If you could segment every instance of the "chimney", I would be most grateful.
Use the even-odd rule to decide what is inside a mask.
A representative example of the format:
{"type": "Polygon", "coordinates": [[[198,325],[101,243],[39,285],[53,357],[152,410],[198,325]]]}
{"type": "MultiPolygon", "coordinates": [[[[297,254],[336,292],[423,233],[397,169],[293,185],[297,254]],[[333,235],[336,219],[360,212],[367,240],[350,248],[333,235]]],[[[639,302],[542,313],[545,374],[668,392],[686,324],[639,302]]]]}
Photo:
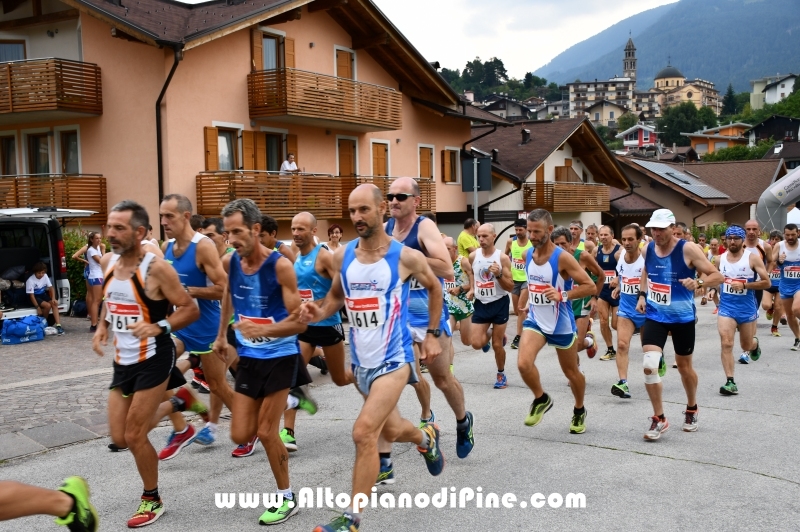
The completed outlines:
{"type": "Polygon", "coordinates": [[[522,129],[522,144],[526,144],[530,141],[531,137],[529,129],[522,129]]]}
{"type": "Polygon", "coordinates": [[[498,163],[498,159],[499,151],[498,149],[493,149],[492,152],[492,162],[494,163],[498,163]]]}
{"type": "Polygon", "coordinates": [[[470,102],[474,102],[474,92],[470,90],[468,90],[464,92],[464,94],[465,98],[470,102]]]}

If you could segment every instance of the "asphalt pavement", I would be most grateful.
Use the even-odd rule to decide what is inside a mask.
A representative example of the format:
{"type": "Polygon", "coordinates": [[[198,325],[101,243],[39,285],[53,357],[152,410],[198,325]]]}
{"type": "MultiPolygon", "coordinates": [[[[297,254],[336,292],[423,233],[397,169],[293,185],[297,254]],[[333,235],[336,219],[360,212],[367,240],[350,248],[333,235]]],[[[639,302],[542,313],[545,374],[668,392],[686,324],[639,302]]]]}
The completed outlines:
{"type": "MultiPolygon", "coordinates": [[[[591,360],[581,355],[587,382],[587,432],[581,435],[568,434],[573,399],[552,348],[546,348],[537,359],[545,389],[556,403],[537,428],[522,424],[533,397],[516,370],[516,351],[508,349],[508,389],[494,390],[494,356],[462,346],[456,333],[455,372],[465,390],[468,408],[475,416],[475,448],[466,460],[455,456],[455,420],[441,393],[433,388],[433,408],[442,431],[442,450],[448,463],[439,478],[430,476],[418,451],[407,443],[393,447],[397,483],[379,488],[378,495],[409,493],[412,498],[470,488],[476,496],[461,508],[401,508],[367,508],[360,530],[687,530],[795,530],[800,516],[800,468],[796,452],[800,432],[794,415],[800,405],[797,389],[800,352],[791,352],[792,336],[787,326],[781,326],[782,338],[772,338],[763,311],[758,325],[763,357],[748,365],[735,365],[739,396],[719,396],[718,389],[725,382],[713,306],[700,307],[694,363],[699,375],[699,431],[690,434],[680,431],[686,399],[677,369],[672,369],[672,346],[666,348],[669,369],[664,379],[665,412],[673,427],[659,442],[643,441],[652,411],[644,389],[639,340],[635,337],[630,372],[631,400],[611,396],[610,387],[617,380],[615,363],[599,361],[599,356],[591,360]],[[511,508],[477,508],[478,493],[488,502],[491,494],[516,496],[511,508]],[[531,507],[534,493],[554,503],[566,499],[560,507],[531,507]],[[566,508],[567,494],[584,494],[584,508],[566,508]]],[[[84,324],[67,322],[67,336],[28,346],[28,351],[0,349],[0,375],[16,383],[14,388],[0,387],[0,395],[20,398],[15,406],[0,401],[0,422],[33,400],[67,404],[64,419],[94,434],[81,443],[44,445],[34,454],[5,460],[0,466],[0,477],[55,488],[66,475],[87,477],[101,518],[101,530],[121,531],[137,506],[142,487],[130,453],[109,453],[99,418],[82,424],[75,411],[87,410],[86,400],[106,392],[109,358],[97,359],[89,350],[90,336],[70,331],[84,324]],[[31,377],[11,354],[29,356],[32,349],[41,368],[31,377]],[[70,346],[71,360],[54,347],[59,341],[70,346]],[[77,382],[77,390],[71,402],[64,399],[77,382]]],[[[217,508],[215,493],[272,493],[276,487],[261,445],[251,458],[232,459],[227,420],[222,422],[218,442],[209,448],[191,444],[171,461],[161,463],[159,487],[167,513],[148,529],[155,531],[226,531],[257,530],[262,508],[217,508]]],[[[350,431],[363,401],[353,388],[338,388],[312,368],[312,393],[321,406],[316,417],[299,413],[296,433],[300,450],[290,457],[292,487],[297,493],[302,488],[330,488],[332,494],[349,493],[354,452],[350,431]]],[[[278,529],[308,531],[336,515],[335,508],[305,508],[278,529]]],[[[22,438],[25,431],[45,431],[58,416],[37,426],[36,412],[0,432],[0,438],[22,438]]],[[[0,524],[2,531],[58,530],[49,517],[32,517],[0,524]]],[[[414,390],[408,387],[401,400],[401,412],[411,420],[420,414],[414,390]]],[[[170,429],[161,426],[150,434],[155,447],[161,448],[170,429]]],[[[97,416],[95,403],[87,404],[91,416],[97,416]]],[[[600,340],[598,323],[593,329],[600,340]]]]}

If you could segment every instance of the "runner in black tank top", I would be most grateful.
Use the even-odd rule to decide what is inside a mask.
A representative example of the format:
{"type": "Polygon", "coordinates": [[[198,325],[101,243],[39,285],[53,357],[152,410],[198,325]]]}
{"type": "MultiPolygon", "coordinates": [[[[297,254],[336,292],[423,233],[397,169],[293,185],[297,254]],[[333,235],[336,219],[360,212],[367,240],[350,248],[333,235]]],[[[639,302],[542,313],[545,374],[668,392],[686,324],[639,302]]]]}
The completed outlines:
{"type": "Polygon", "coordinates": [[[617,310],[620,300],[612,297],[612,291],[616,284],[616,269],[621,252],[621,246],[615,243],[613,229],[608,226],[601,226],[599,233],[601,244],[597,249],[596,258],[599,265],[602,269],[605,277],[602,291],[599,296],[598,307],[601,334],[607,346],[607,352],[599,359],[606,361],[616,359],[616,350],[614,349],[611,329],[617,330],[617,310]],[[609,316],[612,318],[609,326],[609,316]]]}

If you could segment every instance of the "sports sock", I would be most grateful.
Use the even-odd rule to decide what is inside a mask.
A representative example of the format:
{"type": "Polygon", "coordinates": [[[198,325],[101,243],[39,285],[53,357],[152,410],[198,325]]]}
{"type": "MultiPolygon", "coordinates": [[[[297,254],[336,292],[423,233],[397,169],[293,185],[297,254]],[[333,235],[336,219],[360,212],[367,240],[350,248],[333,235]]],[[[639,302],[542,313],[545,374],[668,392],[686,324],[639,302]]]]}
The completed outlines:
{"type": "Polygon", "coordinates": [[[379,453],[380,461],[381,466],[385,466],[387,467],[391,465],[391,452],[386,452],[388,453],[379,453]]]}
{"type": "Polygon", "coordinates": [[[292,409],[296,409],[298,407],[299,403],[299,399],[293,395],[289,395],[287,398],[287,405],[286,410],[292,409]]]}
{"type": "Polygon", "coordinates": [[[152,490],[144,490],[143,493],[142,498],[146,498],[158,501],[160,500],[160,496],[157,487],[152,490]]]}
{"type": "Polygon", "coordinates": [[[457,430],[462,431],[466,431],[469,427],[469,425],[466,414],[463,419],[459,420],[457,420],[457,430]]]}
{"type": "Polygon", "coordinates": [[[283,495],[284,500],[293,500],[293,494],[290,485],[290,487],[285,490],[282,490],[278,489],[277,492],[279,495],[283,495]]]}
{"type": "Polygon", "coordinates": [[[576,408],[573,408],[573,411],[574,415],[579,415],[584,413],[585,411],[585,407],[582,406],[580,409],[576,408]]]}
{"type": "Polygon", "coordinates": [[[423,448],[428,449],[430,445],[430,439],[428,433],[425,431],[421,431],[422,433],[422,441],[419,446],[419,447],[423,448]]]}
{"type": "Polygon", "coordinates": [[[210,431],[216,433],[217,431],[217,424],[215,423],[207,422],[206,427],[208,427],[210,431]]]}
{"type": "Polygon", "coordinates": [[[535,397],[534,404],[542,404],[546,402],[549,398],[547,394],[548,393],[543,393],[542,397],[536,398],[535,397]]]}
{"type": "Polygon", "coordinates": [[[697,411],[697,404],[693,405],[695,406],[687,406],[686,410],[689,411],[697,411]]]}

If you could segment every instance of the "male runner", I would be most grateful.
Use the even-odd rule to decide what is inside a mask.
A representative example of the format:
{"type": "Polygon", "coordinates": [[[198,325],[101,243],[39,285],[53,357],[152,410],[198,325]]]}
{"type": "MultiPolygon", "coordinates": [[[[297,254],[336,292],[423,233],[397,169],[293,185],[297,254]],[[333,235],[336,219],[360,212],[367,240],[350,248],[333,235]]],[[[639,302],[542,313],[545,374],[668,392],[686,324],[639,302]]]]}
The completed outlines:
{"type": "Polygon", "coordinates": [[[585,419],[587,413],[584,405],[585,379],[577,365],[576,327],[569,299],[581,299],[591,295],[597,290],[589,276],[581,267],[574,257],[551,241],[551,234],[554,230],[552,218],[549,212],[543,209],[536,209],[529,214],[527,226],[534,248],[529,250],[526,259],[526,273],[528,281],[527,299],[529,310],[524,326],[518,358],[518,368],[524,381],[534,394],[534,400],[525,419],[525,425],[534,426],[540,423],[544,415],[553,405],[553,400],[542,388],[539,372],[535,364],[536,358],[546,343],[555,348],[563,372],[569,381],[575,401],[570,427],[570,434],[583,434],[586,429],[585,419]]]}
{"type": "Polygon", "coordinates": [[[614,232],[610,226],[605,225],[600,228],[599,237],[602,245],[597,249],[596,256],[597,262],[603,270],[604,278],[603,288],[599,295],[597,306],[600,319],[600,326],[601,334],[607,346],[607,352],[599,358],[604,361],[616,359],[616,351],[613,346],[612,328],[617,330],[617,311],[619,303],[619,299],[613,297],[611,283],[617,277],[616,268],[622,250],[620,245],[614,243],[614,232]]]}
{"type": "Polygon", "coordinates": [[[8,480],[0,481],[0,521],[5,521],[33,515],[51,515],[56,517],[56,524],[66,526],[72,532],[96,532],[99,528],[99,517],[95,507],[91,504],[89,488],[84,478],[73,476],[65,479],[58,490],[52,490],[8,480]]]}
{"type": "MultiPolygon", "coordinates": [[[[409,323],[412,338],[418,350],[429,335],[425,330],[434,317],[430,315],[434,308],[439,308],[439,323],[434,329],[433,336],[438,340],[441,350],[447,356],[439,356],[426,365],[436,387],[442,391],[457,420],[457,433],[456,450],[459,458],[466,458],[474,446],[473,428],[473,414],[465,410],[465,400],[463,388],[450,369],[450,360],[452,352],[452,338],[447,311],[444,307],[444,297],[440,295],[442,306],[434,306],[427,288],[410,279],[410,295],[407,302],[409,323]]],[[[443,284],[443,279],[453,279],[454,273],[452,263],[441,235],[435,223],[429,219],[417,215],[420,198],[419,186],[415,180],[407,177],[393,180],[386,197],[391,217],[386,223],[385,232],[406,246],[422,252],[429,267],[443,284]]],[[[435,416],[430,407],[430,387],[425,379],[420,379],[414,386],[422,408],[420,423],[435,422],[435,416]]],[[[379,445],[381,460],[379,484],[394,478],[391,456],[391,444],[382,439],[379,445]]]]}
{"type": "Polygon", "coordinates": [[[262,216],[255,203],[248,199],[236,199],[223,208],[222,215],[230,243],[237,251],[229,256],[228,281],[223,295],[221,317],[213,349],[221,362],[226,360],[228,348],[227,334],[229,321],[233,314],[239,358],[232,403],[231,438],[238,445],[248,445],[257,435],[265,449],[278,490],[280,506],[267,509],[258,520],[261,525],[280,524],[298,512],[299,507],[295,504],[289,476],[288,453],[280,437],[280,418],[287,406],[290,390],[311,382],[301,355],[296,336],[307,328],[299,319],[301,301],[293,266],[282,254],[263,246],[259,240],[262,216]]]}
{"type": "Polygon", "coordinates": [[[114,333],[115,356],[108,403],[110,438],[118,448],[129,448],[134,456],[144,487],[140,505],[128,524],[131,528],[149,525],[163,515],[165,508],[158,491],[158,456],[147,435],[165,415],[174,411],[191,410],[204,413],[206,408],[192,398],[188,390],[182,388],[168,401],[162,403],[165,391],[185,384],[182,374],[175,366],[175,346],[169,333],[189,325],[200,317],[200,309],[182,286],[177,273],[167,262],[144,250],[141,242],[147,231],[149,217],[144,208],[135,202],[127,200],[116,204],[110,211],[107,224],[107,234],[113,253],[105,254],[101,260],[105,277],[103,287],[105,305],[93,341],[93,349],[100,356],[104,355],[103,346],[107,345],[109,327],[114,333]],[[172,307],[176,310],[167,318],[168,311],[172,307]]]}
{"type": "MultiPolygon", "coordinates": [[[[772,248],[770,244],[760,238],[761,234],[760,225],[757,220],[751,219],[745,223],[744,228],[746,235],[744,242],[744,248],[752,253],[756,254],[762,261],[764,265],[769,271],[773,265],[772,254],[772,248]]],[[[755,295],[758,307],[760,307],[763,297],[763,290],[755,290],[755,295]]]]}
{"type": "MultiPolygon", "coordinates": [[[[333,269],[333,254],[327,251],[322,244],[315,244],[314,237],[317,231],[317,220],[310,212],[301,212],[293,218],[291,227],[294,243],[298,249],[299,253],[294,265],[301,302],[303,303],[323,300],[329,291],[336,274],[333,269]]],[[[344,336],[340,314],[335,313],[324,321],[308,324],[307,330],[297,336],[303,360],[307,366],[317,347],[322,348],[332,379],[337,386],[346,386],[352,382],[344,371],[345,353],[343,342],[344,336]]],[[[295,452],[298,448],[294,430],[297,410],[289,409],[284,414],[284,428],[281,432],[281,438],[289,452],[295,452]]]]}
{"type": "MultiPolygon", "coordinates": [[[[160,206],[160,220],[168,240],[163,244],[164,260],[171,265],[177,273],[183,288],[193,299],[200,312],[200,318],[183,329],[173,333],[177,357],[189,352],[189,359],[178,362],[177,366],[181,373],[200,365],[202,357],[203,372],[212,394],[217,395],[229,409],[232,403],[233,393],[226,379],[227,364],[211,354],[220,318],[220,300],[227,280],[216,246],[211,240],[193,229],[190,222],[192,215],[192,204],[186,196],[179,194],[171,194],[164,197],[160,206]]],[[[170,416],[174,430],[159,455],[159,460],[168,460],[175,457],[185,447],[195,441],[203,445],[210,445],[215,441],[219,416],[219,411],[214,418],[210,416],[207,425],[199,432],[178,413],[170,416]]]]}
{"type": "Polygon", "coordinates": [[[462,345],[471,346],[472,316],[474,312],[473,301],[467,297],[473,283],[471,268],[465,266],[468,258],[458,255],[458,246],[451,237],[445,237],[444,242],[453,264],[454,274],[453,279],[445,279],[444,286],[446,300],[450,317],[450,327],[451,331],[455,330],[456,323],[460,324],[460,333],[462,345]]]}
{"type": "Polygon", "coordinates": [[[464,222],[463,226],[464,228],[457,238],[458,252],[460,256],[467,257],[479,247],[476,235],[480,224],[474,218],[467,218],[464,222]]]}
{"type": "Polygon", "coordinates": [[[800,248],[798,244],[798,228],[796,224],[790,223],[784,227],[784,241],[780,242],[773,252],[773,259],[781,269],[782,273],[779,289],[782,304],[790,328],[795,338],[792,350],[796,351],[800,350],[800,326],[797,321],[800,314],[800,248]]]}
{"type": "Polygon", "coordinates": [[[513,290],[513,280],[511,276],[511,263],[509,257],[495,248],[496,233],[493,224],[483,224],[477,229],[480,249],[471,253],[465,266],[473,271],[474,283],[466,297],[474,299],[475,312],[472,319],[473,327],[471,338],[473,348],[489,352],[490,346],[494,351],[497,370],[495,389],[507,389],[507,378],[504,372],[506,357],[505,347],[506,339],[505,332],[509,315],[509,307],[510,299],[507,293],[513,290]],[[492,327],[491,335],[487,331],[492,327]]]}
{"type": "Polygon", "coordinates": [[[644,261],[639,245],[642,237],[642,229],[637,225],[632,224],[623,227],[621,234],[622,245],[626,253],[619,259],[616,270],[617,280],[612,296],[619,298],[617,333],[618,349],[616,359],[619,381],[611,387],[611,394],[621,398],[631,398],[630,391],[627,383],[630,341],[636,329],[643,327],[646,316],[636,311],[644,261]]]}
{"type": "Polygon", "coordinates": [[[762,302],[762,307],[766,312],[767,320],[772,320],[771,332],[772,336],[779,337],[781,336],[778,329],[778,323],[786,324],[787,322],[780,303],[779,292],[779,287],[781,275],[781,270],[774,259],[774,250],[783,239],[780,231],[775,230],[770,233],[769,243],[773,251],[769,258],[770,262],[768,269],[770,275],[771,285],[767,292],[766,297],[762,302]]]}
{"type": "Polygon", "coordinates": [[[433,368],[442,348],[436,331],[440,326],[443,297],[440,283],[423,254],[392,239],[384,230],[383,219],[387,207],[379,189],[371,184],[362,184],[351,193],[349,199],[349,213],[359,238],[335,252],[333,269],[335,282],[323,301],[303,304],[303,317],[306,322],[319,322],[336,313],[346,303],[350,323],[352,371],[354,381],[365,402],[352,430],[356,453],[352,482],[353,505],[329,524],[316,527],[315,532],[358,531],[361,510],[368,500],[379,471],[378,439],[381,434],[390,442],[413,442],[425,459],[429,472],[435,476],[443,471],[444,459],[440,452],[438,426],[427,422],[420,428],[400,416],[397,404],[405,385],[416,381],[412,333],[408,326],[409,288],[411,278],[428,290],[430,309],[428,328],[420,349],[420,360],[433,368]]]}
{"type": "MultiPolygon", "coordinates": [[[[708,254],[708,258],[711,263],[716,266],[718,265],[720,250],[719,240],[713,237],[710,242],[708,254]]],[[[717,288],[709,287],[705,287],[709,297],[715,305],[715,308],[712,314],[717,314],[719,305],[719,294],[717,288]]]]}
{"type": "Polygon", "coordinates": [[[261,232],[259,236],[261,243],[268,249],[276,251],[283,255],[293,263],[296,258],[294,251],[284,243],[277,240],[278,223],[272,216],[264,215],[261,221],[261,232]]]}
{"type": "Polygon", "coordinates": [[[669,423],[663,412],[661,378],[667,369],[662,355],[667,336],[671,333],[677,364],[687,396],[683,431],[692,432],[697,430],[698,411],[696,397],[698,377],[692,366],[692,356],[695,340],[695,318],[694,293],[697,288],[717,286],[725,279],[711,264],[697,245],[689,245],[673,233],[675,222],[674,214],[669,209],[657,209],[646,226],[651,229],[653,240],[645,249],[645,266],[642,272],[637,305],[637,312],[645,314],[646,318],[641,337],[644,352],[643,363],[645,386],[654,410],[650,427],[644,434],[644,439],[650,441],[658,440],[669,427],[669,423]],[[696,272],[701,275],[696,279],[696,272]]]}
{"type": "Polygon", "coordinates": [[[757,337],[755,337],[758,314],[758,305],[754,291],[765,288],[771,285],[761,255],[742,247],[745,240],[745,229],[732,224],[725,232],[727,251],[720,256],[719,269],[725,280],[721,287],[720,306],[717,321],[721,342],[721,351],[722,365],[728,381],[719,389],[722,395],[738,395],[738,388],[734,380],[734,368],[733,345],[736,329],[739,329],[740,341],[743,352],[739,359],[740,363],[747,364],[751,360],[756,361],[760,358],[761,352],[757,337]]]}
{"type": "Polygon", "coordinates": [[[511,260],[512,267],[511,272],[514,283],[511,297],[512,303],[512,307],[517,318],[517,327],[516,334],[511,344],[511,349],[518,349],[525,314],[519,308],[520,293],[527,284],[524,268],[526,251],[532,246],[527,233],[527,223],[525,219],[518,219],[514,222],[516,239],[509,238],[506,245],[505,253],[511,260]]]}
{"type": "Polygon", "coordinates": [[[594,254],[599,242],[598,237],[598,227],[594,224],[590,224],[586,229],[585,233],[586,237],[584,244],[586,249],[590,254],[594,254]]]}

